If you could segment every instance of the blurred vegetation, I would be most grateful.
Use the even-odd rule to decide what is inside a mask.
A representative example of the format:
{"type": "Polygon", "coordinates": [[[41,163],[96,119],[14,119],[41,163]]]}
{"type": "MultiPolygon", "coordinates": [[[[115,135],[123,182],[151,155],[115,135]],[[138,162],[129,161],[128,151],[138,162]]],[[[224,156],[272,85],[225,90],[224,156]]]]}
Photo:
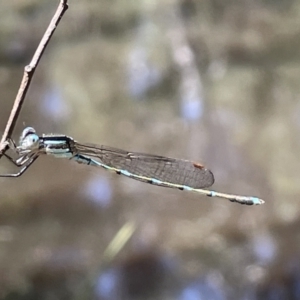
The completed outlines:
{"type": "MultiPolygon", "coordinates": [[[[267,201],[262,207],[246,207],[224,201],[147,185],[100,170],[46,157],[40,158],[21,179],[0,179],[0,299],[190,299],[187,290],[200,299],[272,299],[273,292],[281,299],[299,299],[299,204],[300,72],[300,1],[242,0],[113,1],[73,0],[49,45],[35,75],[15,133],[16,140],[24,126],[33,126],[41,133],[56,132],[70,135],[77,140],[109,145],[129,150],[185,158],[202,162],[215,173],[217,190],[231,193],[257,195],[267,201]],[[103,259],[106,249],[117,233],[128,222],[134,224],[136,229],[132,237],[109,264],[103,259]]],[[[1,1],[0,6],[0,128],[4,128],[22,76],[24,66],[29,62],[55,10],[58,1],[23,1],[1,1]]],[[[12,171],[12,167],[2,158],[1,173],[12,171]]]]}

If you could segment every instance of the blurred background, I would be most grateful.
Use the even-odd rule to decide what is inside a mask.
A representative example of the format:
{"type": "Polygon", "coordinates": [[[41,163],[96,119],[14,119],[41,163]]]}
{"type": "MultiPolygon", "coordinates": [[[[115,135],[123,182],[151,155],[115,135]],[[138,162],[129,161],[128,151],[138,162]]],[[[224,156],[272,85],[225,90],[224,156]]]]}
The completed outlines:
{"type": "MultiPolygon", "coordinates": [[[[93,299],[97,300],[164,299],[184,300],[207,299],[213,300],[300,299],[300,203],[300,156],[300,1],[294,0],[172,0],[109,1],[101,0],[72,0],[36,71],[14,134],[16,141],[25,126],[33,126],[40,133],[60,133],[69,135],[79,141],[108,145],[124,149],[198,161],[213,171],[216,179],[213,189],[229,193],[258,196],[267,202],[262,206],[250,207],[192,193],[152,186],[98,169],[48,157],[42,157],[21,177],[16,179],[0,178],[0,299],[93,299]]],[[[30,60],[58,5],[58,1],[16,0],[0,2],[0,133],[3,132],[26,65],[30,60]]],[[[0,164],[0,173],[15,172],[15,168],[2,157],[0,164]]]]}

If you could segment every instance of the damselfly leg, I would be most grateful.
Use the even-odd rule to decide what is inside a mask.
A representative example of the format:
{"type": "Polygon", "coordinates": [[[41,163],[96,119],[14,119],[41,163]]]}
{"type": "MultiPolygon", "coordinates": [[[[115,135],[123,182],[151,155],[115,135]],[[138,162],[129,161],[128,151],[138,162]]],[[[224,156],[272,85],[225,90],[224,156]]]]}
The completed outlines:
{"type": "MultiPolygon", "coordinates": [[[[19,172],[16,173],[0,174],[0,177],[18,177],[22,175],[34,162],[38,157],[38,153],[28,153],[20,156],[16,159],[15,159],[6,153],[3,154],[11,163],[20,168],[21,168],[19,172]]],[[[9,145],[10,149],[19,154],[17,149],[18,149],[14,140],[10,138],[9,141],[9,145]]]]}
{"type": "Polygon", "coordinates": [[[9,162],[10,161],[15,165],[19,167],[22,167],[19,172],[15,173],[4,174],[0,174],[0,177],[18,177],[22,175],[34,162],[38,157],[38,155],[34,155],[33,157],[29,157],[24,160],[20,163],[18,163],[18,159],[16,160],[12,159],[10,156],[6,155],[4,156],[8,158],[9,162]]]}

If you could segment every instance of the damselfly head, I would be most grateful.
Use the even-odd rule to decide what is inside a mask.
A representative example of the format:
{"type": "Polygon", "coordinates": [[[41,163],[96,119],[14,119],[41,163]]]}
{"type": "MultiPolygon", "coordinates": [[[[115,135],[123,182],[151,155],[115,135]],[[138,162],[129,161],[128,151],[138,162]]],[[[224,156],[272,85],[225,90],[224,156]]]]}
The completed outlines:
{"type": "Polygon", "coordinates": [[[29,151],[37,149],[39,149],[39,137],[36,133],[35,129],[31,127],[28,127],[24,129],[20,137],[20,139],[18,149],[20,152],[29,151]]]}

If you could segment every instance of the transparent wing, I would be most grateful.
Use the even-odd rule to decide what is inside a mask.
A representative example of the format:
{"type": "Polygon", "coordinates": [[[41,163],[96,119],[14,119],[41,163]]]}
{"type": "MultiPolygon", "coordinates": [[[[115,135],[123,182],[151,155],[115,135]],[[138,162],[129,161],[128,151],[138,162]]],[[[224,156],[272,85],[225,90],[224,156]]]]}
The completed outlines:
{"type": "MultiPolygon", "coordinates": [[[[209,187],[214,183],[214,177],[212,172],[200,164],[186,160],[170,158],[161,156],[135,152],[130,152],[123,150],[106,146],[100,146],[89,144],[82,144],[75,142],[75,148],[78,153],[94,158],[107,166],[126,171],[141,177],[146,177],[150,179],[156,179],[162,182],[158,185],[164,186],[163,182],[187,186],[197,189],[209,187]]],[[[143,181],[148,181],[144,178],[134,178],[143,181]]]]}

